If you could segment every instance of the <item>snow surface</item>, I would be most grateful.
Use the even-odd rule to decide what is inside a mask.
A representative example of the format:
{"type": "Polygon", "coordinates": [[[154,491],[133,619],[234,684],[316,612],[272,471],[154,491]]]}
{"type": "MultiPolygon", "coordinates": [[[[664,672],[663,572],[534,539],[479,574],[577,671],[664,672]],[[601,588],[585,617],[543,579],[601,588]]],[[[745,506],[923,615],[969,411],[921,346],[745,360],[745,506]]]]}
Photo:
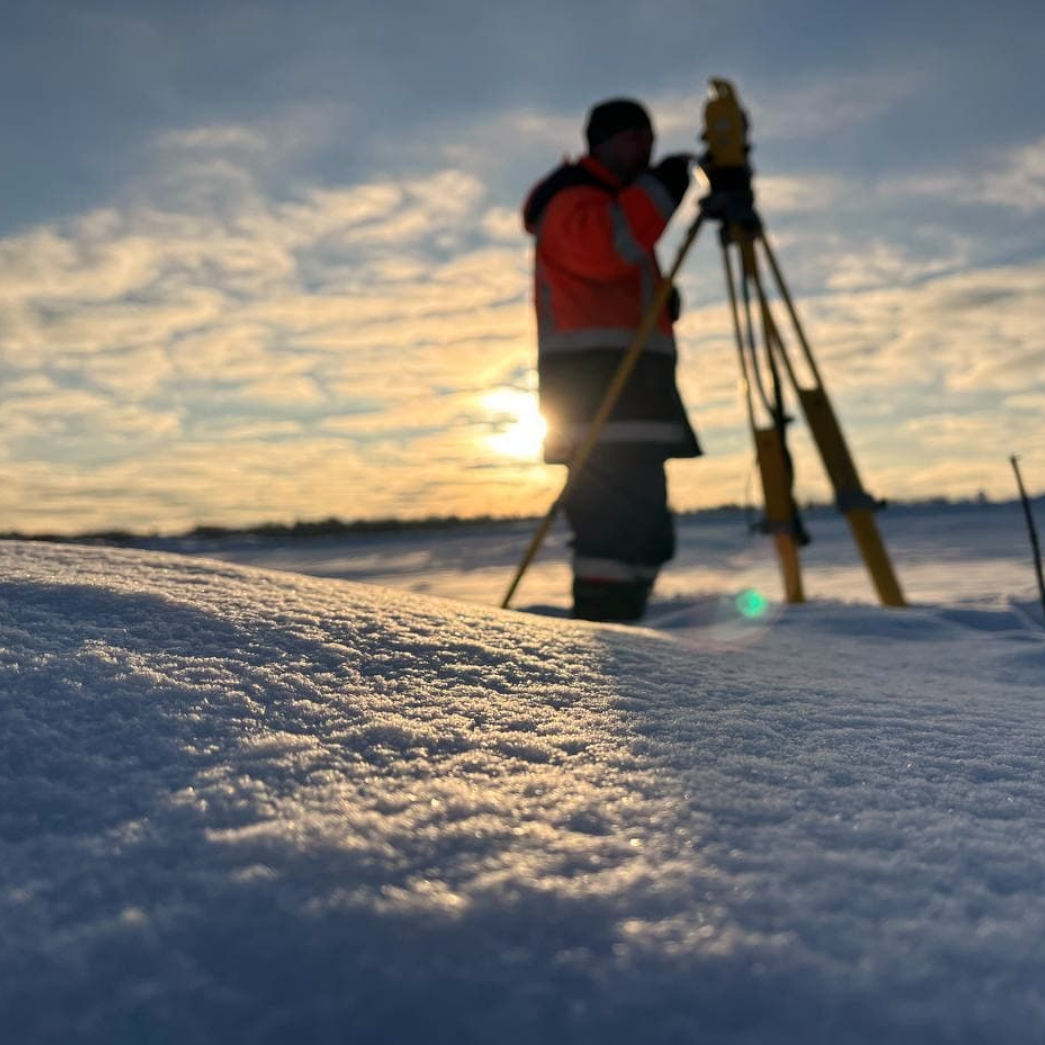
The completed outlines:
{"type": "MultiPolygon", "coordinates": [[[[875,605],[833,522],[820,519],[806,584],[812,601],[747,619],[734,609],[737,576],[773,590],[772,554],[721,520],[689,523],[648,628],[601,626],[495,608],[522,545],[503,530],[372,538],[128,549],[0,542],[0,1024],[4,1041],[26,1045],[177,1043],[802,1043],[1045,1042],[1045,635],[1019,512],[986,507],[893,514],[888,541],[913,606],[892,610],[875,605]],[[381,585],[284,571],[385,577],[381,585]],[[407,590],[428,584],[474,603],[407,590]]],[[[555,604],[562,561],[541,563],[522,597],[555,604]]]]}

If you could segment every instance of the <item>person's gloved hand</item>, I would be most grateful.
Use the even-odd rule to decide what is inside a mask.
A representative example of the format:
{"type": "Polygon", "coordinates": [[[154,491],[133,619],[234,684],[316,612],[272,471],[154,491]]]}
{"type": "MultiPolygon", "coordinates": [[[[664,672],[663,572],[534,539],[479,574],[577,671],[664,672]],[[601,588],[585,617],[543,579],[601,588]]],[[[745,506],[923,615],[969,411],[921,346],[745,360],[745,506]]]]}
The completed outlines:
{"type": "Polygon", "coordinates": [[[678,153],[666,157],[651,169],[650,173],[660,181],[677,204],[681,202],[690,184],[690,168],[695,159],[694,155],[687,153],[678,153]]]}

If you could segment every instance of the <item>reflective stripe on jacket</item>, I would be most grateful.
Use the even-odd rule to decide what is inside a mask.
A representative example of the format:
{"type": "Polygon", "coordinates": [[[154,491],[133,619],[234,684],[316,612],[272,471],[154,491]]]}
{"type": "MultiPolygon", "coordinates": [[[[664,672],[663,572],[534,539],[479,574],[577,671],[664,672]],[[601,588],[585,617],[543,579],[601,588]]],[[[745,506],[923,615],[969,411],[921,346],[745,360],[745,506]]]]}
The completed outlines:
{"type": "MultiPolygon", "coordinates": [[[[585,156],[576,163],[565,163],[535,187],[524,205],[524,226],[536,238],[534,299],[537,316],[541,409],[549,426],[544,455],[548,462],[568,464],[655,295],[662,279],[654,249],[676,206],[674,198],[651,171],[625,187],[593,157],[585,156]]],[[[666,307],[659,317],[616,408],[600,437],[600,442],[659,447],[665,457],[697,456],[700,450],[677,391],[675,381],[676,349],[671,317],[666,307]]]]}

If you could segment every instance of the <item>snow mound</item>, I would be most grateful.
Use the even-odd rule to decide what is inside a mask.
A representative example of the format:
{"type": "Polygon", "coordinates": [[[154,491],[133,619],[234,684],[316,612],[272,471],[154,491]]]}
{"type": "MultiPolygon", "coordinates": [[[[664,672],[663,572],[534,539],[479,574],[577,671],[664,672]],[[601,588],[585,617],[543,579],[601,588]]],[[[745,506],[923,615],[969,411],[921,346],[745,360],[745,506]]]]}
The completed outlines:
{"type": "Polygon", "coordinates": [[[0,780],[7,798],[0,810],[0,1006],[9,1040],[23,1045],[228,1042],[505,1043],[1028,1042],[1045,1027],[1045,769],[1045,644],[1020,615],[1003,607],[921,607],[903,611],[826,604],[790,609],[745,643],[723,649],[701,641],[700,628],[626,629],[493,610],[376,587],[147,552],[8,542],[0,545],[0,780]]]}

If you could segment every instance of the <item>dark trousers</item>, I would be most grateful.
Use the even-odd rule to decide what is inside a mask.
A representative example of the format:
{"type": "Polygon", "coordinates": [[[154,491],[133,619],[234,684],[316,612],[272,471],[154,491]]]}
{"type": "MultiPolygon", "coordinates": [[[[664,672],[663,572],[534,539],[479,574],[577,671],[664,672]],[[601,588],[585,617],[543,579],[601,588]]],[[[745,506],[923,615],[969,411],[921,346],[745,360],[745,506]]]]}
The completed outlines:
{"type": "Polygon", "coordinates": [[[640,618],[660,565],[672,558],[675,551],[674,521],[668,505],[666,475],[662,452],[645,446],[596,446],[581,472],[573,477],[563,507],[573,535],[575,615],[593,619],[624,620],[640,618]]]}

